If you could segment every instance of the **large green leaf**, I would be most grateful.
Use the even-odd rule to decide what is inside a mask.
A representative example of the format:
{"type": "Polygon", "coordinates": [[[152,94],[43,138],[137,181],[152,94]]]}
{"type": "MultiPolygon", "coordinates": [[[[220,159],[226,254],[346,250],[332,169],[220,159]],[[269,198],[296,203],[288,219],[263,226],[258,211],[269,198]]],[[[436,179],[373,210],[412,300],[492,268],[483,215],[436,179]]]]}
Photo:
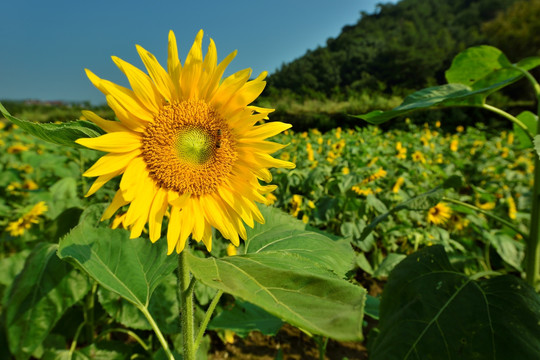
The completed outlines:
{"type": "MultiPolygon", "coordinates": [[[[523,111],[516,117],[524,124],[525,124],[531,134],[535,134],[537,131],[538,116],[533,113],[529,111],[523,111]]],[[[533,145],[531,140],[528,134],[521,128],[514,123],[513,125],[513,129],[519,142],[519,149],[531,148],[533,145]]]]}
{"type": "Polygon", "coordinates": [[[445,74],[449,84],[427,88],[416,92],[406,97],[401,105],[391,110],[384,112],[379,110],[373,111],[367,114],[355,116],[373,124],[380,124],[398,116],[405,115],[414,111],[455,106],[479,106],[484,103],[487,96],[500,89],[515,82],[524,76],[515,66],[519,67],[525,70],[529,70],[540,65],[540,58],[536,57],[524,59],[514,66],[499,49],[489,46],[471,47],[460,53],[455,57],[451,66],[445,74]]]}
{"type": "MultiPolygon", "coordinates": [[[[171,334],[180,332],[180,325],[178,319],[178,304],[176,290],[177,278],[174,273],[171,273],[158,285],[152,295],[148,306],[148,310],[164,334],[171,334]]],[[[130,328],[150,330],[151,326],[146,317],[141,313],[137,307],[128,301],[124,301],[117,293],[101,288],[98,292],[98,298],[101,305],[113,319],[125,326],[130,328]]]]}
{"type": "Polygon", "coordinates": [[[0,112],[3,116],[29,133],[39,138],[52,143],[67,146],[79,148],[86,148],[74,142],[80,138],[96,137],[104,134],[103,130],[94,124],[90,122],[82,120],[78,120],[60,124],[46,123],[37,123],[19,119],[9,114],[9,113],[0,103],[0,112]]]}
{"type": "Polygon", "coordinates": [[[219,289],[245,300],[290,323],[312,333],[320,334],[340,340],[357,340],[362,338],[361,328],[366,291],[362,288],[342,279],[341,275],[347,266],[352,267],[353,250],[319,233],[301,229],[306,225],[301,225],[291,217],[271,208],[262,208],[267,225],[256,227],[248,233],[247,254],[222,258],[199,258],[190,254],[189,259],[190,268],[197,279],[208,286],[219,289]],[[338,256],[345,256],[345,260],[339,260],[338,256]]]}
{"type": "Polygon", "coordinates": [[[248,228],[245,254],[264,254],[286,258],[286,262],[296,259],[299,265],[303,264],[320,269],[324,272],[330,271],[342,277],[353,267],[355,255],[349,243],[343,240],[334,240],[320,231],[309,227],[301,221],[295,219],[282,211],[272,207],[265,206],[260,209],[265,219],[265,225],[256,223],[253,229],[248,228]]]}
{"type": "Polygon", "coordinates": [[[6,307],[6,326],[10,351],[18,359],[28,359],[32,353],[48,335],[51,330],[67,309],[80,300],[89,291],[89,284],[85,276],[68,264],[60,260],[56,255],[57,245],[42,243],[35,247],[27,259],[24,267],[11,286],[6,307]]]}
{"type": "Polygon", "coordinates": [[[371,358],[375,360],[440,359],[540,359],[540,296],[528,285],[516,277],[508,275],[500,276],[486,280],[476,280],[453,269],[444,251],[442,246],[433,246],[411,255],[404,260],[393,270],[383,292],[380,310],[380,332],[371,347],[371,358]]]}
{"type": "Polygon", "coordinates": [[[445,73],[446,78],[448,83],[458,83],[473,86],[475,82],[485,77],[496,70],[511,66],[511,62],[507,58],[500,50],[494,47],[484,45],[469,48],[463,51],[454,57],[451,66],[445,73]]]}
{"type": "MultiPolygon", "coordinates": [[[[176,257],[166,255],[166,244],[163,240],[153,244],[149,240],[140,238],[134,239],[129,239],[129,232],[121,229],[113,230],[108,227],[95,227],[95,216],[86,212],[81,217],[81,223],[60,241],[58,253],[59,257],[74,262],[104,287],[118,294],[139,307],[148,307],[151,295],[158,284],[177,267],[176,257]]],[[[102,208],[96,206],[92,211],[100,213],[102,208]]]]}
{"type": "Polygon", "coordinates": [[[258,331],[265,335],[275,335],[284,323],[279,319],[254,305],[237,299],[233,308],[222,312],[211,320],[208,329],[214,330],[218,329],[231,330],[241,337],[245,337],[252,331],[258,331]]]}

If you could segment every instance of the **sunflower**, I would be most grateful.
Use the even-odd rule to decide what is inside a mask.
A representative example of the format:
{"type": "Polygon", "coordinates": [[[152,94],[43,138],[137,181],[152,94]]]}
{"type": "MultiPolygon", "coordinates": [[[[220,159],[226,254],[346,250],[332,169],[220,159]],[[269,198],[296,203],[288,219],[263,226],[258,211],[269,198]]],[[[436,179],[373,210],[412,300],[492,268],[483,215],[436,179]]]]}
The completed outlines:
{"type": "Polygon", "coordinates": [[[428,212],[427,219],[430,223],[437,225],[443,224],[447,222],[451,218],[452,212],[451,208],[443,203],[438,203],[438,204],[430,208],[428,212]]]}
{"type": "Polygon", "coordinates": [[[130,204],[122,224],[131,231],[130,238],[139,237],[147,222],[150,240],[154,242],[160,238],[163,218],[169,209],[170,215],[167,231],[168,255],[175,250],[179,253],[183,250],[189,237],[197,241],[202,241],[210,252],[212,244],[212,226],[238,247],[240,238],[247,239],[244,223],[253,228],[254,222],[264,223],[264,219],[255,202],[266,203],[265,195],[275,190],[276,185],[261,185],[259,181],[271,182],[270,167],[294,168],[294,163],[273,158],[270,154],[286,146],[264,140],[289,128],[289,124],[275,122],[259,125],[273,110],[248,105],[259,96],[265,85],[266,71],[250,81],[251,69],[242,70],[222,80],[225,69],[237,53],[232,53],[218,64],[215,44],[211,39],[205,57],[202,52],[202,29],[197,35],[184,64],[180,63],[174,32],[169,32],[167,71],[163,68],[152,54],[137,45],[137,50],[149,75],[117,57],[111,58],[129,80],[132,90],[105,80],[86,70],[89,79],[103,93],[119,121],[108,121],[89,111],[82,114],[107,132],[104,136],[78,139],[77,143],[92,149],[108,152],[82,175],[97,178],[86,196],[90,196],[112,178],[122,175],[119,187],[111,203],[102,216],[102,220],[110,219],[119,208],[130,204]]]}

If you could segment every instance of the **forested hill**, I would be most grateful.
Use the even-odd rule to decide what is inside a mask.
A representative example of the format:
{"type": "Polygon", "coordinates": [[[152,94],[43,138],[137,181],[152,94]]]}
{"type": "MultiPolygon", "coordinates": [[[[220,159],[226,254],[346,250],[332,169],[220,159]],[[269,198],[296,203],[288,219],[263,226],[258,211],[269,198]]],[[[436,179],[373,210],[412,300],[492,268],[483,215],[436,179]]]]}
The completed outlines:
{"type": "MultiPolygon", "coordinates": [[[[361,13],[357,24],[344,27],[339,37],[328,39],[325,47],[320,47],[289,63],[283,65],[269,77],[265,95],[274,96],[284,92],[302,97],[318,95],[349,94],[369,91],[401,95],[409,91],[444,82],[444,70],[448,68],[453,57],[459,52],[470,46],[482,44],[498,45],[497,40],[504,41],[505,32],[500,29],[508,19],[500,15],[516,4],[516,0],[403,0],[395,4],[379,4],[374,14],[361,13]]],[[[540,3],[535,0],[521,0],[523,13],[527,14],[530,3],[540,3]]],[[[512,61],[520,60],[508,54],[512,61]]]]}

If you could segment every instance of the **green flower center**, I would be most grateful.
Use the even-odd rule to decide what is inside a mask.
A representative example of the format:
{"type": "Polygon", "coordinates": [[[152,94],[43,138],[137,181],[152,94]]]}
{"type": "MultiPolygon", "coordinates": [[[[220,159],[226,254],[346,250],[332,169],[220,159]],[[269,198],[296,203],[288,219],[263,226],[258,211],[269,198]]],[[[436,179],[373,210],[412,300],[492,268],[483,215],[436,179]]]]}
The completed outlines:
{"type": "Polygon", "coordinates": [[[189,127],[181,130],[177,135],[175,146],[178,156],[186,162],[196,165],[202,165],[214,154],[215,142],[214,138],[203,129],[194,127],[189,127]]]}

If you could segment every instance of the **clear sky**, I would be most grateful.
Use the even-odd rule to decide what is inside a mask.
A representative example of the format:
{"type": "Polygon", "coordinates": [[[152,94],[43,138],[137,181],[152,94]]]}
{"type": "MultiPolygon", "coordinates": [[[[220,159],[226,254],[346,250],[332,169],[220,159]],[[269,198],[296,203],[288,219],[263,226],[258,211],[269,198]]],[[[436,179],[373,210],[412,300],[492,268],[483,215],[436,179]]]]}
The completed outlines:
{"type": "Polygon", "coordinates": [[[238,54],[226,75],[244,68],[252,68],[254,76],[265,70],[271,73],[284,63],[299,57],[309,50],[325,44],[327,38],[337,36],[343,26],[356,23],[360,16],[360,11],[373,12],[377,3],[397,1],[363,0],[274,0],[268,1],[246,0],[202,0],[198,1],[170,0],[143,1],[139,0],[95,0],[91,1],[73,0],[13,0],[2,2],[0,24],[0,99],[28,99],[78,101],[88,100],[95,104],[105,103],[104,97],[86,78],[83,68],[88,68],[101,77],[128,87],[124,76],[109,57],[115,55],[143,69],[134,44],[139,44],[154,54],[162,64],[166,65],[168,31],[172,29],[176,33],[181,61],[185,57],[199,29],[205,30],[204,53],[210,37],[216,42],[219,60],[237,48],[238,54]]]}

